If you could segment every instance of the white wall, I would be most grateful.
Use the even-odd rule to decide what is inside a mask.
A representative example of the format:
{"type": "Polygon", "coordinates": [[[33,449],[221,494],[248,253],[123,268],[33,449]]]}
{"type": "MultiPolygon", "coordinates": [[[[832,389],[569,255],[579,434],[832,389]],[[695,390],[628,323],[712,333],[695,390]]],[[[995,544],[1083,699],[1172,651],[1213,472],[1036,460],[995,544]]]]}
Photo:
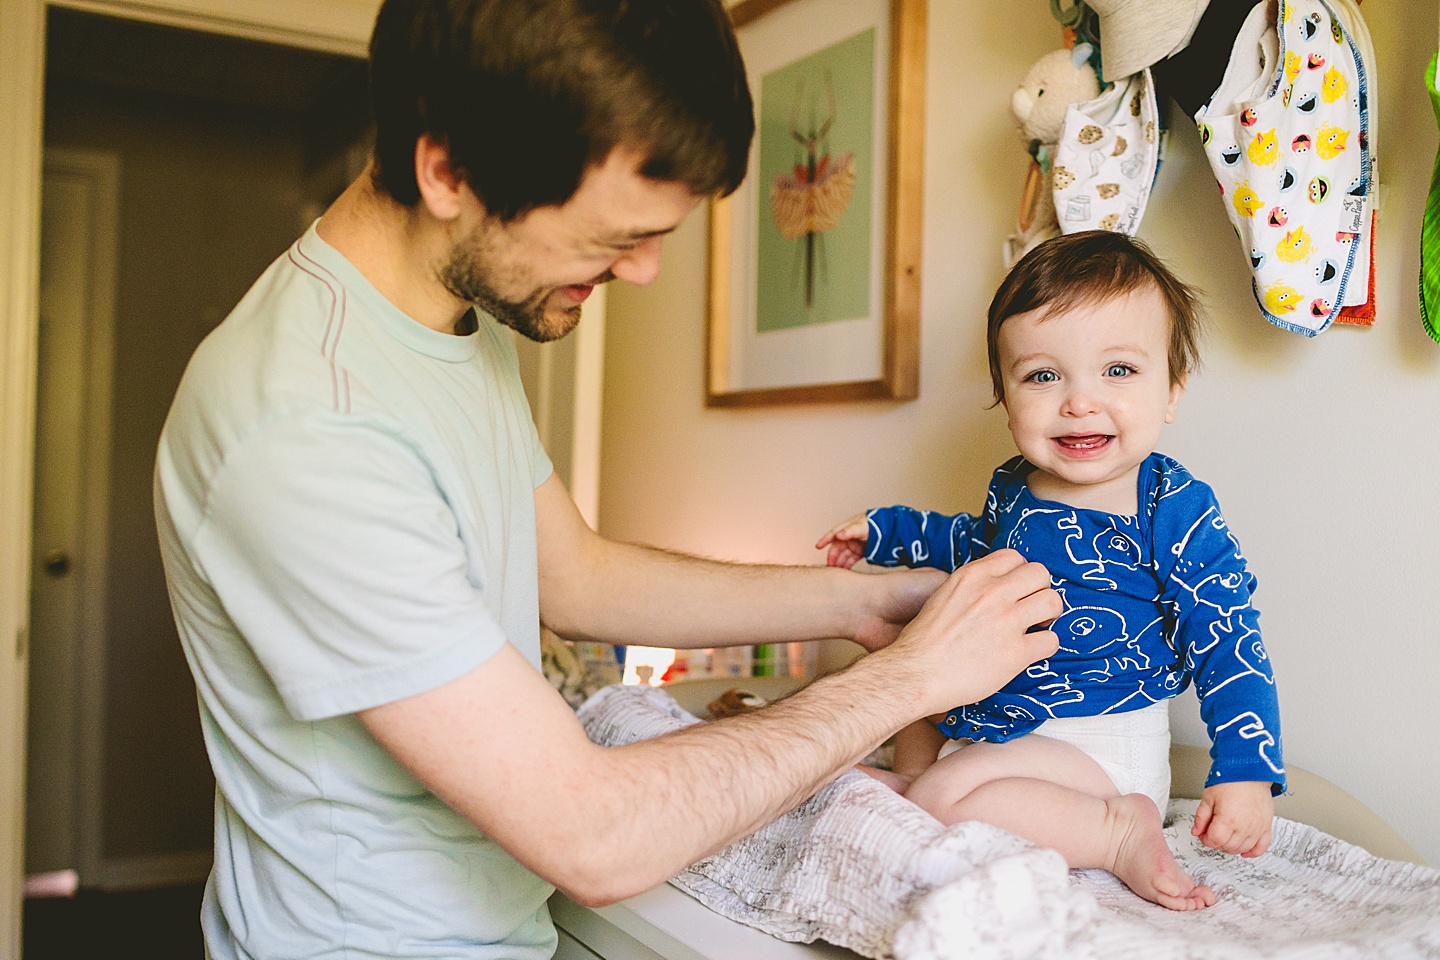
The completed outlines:
{"type": "MultiPolygon", "coordinates": [[[[1263,629],[1279,680],[1287,759],[1334,781],[1380,813],[1433,864],[1440,864],[1440,822],[1428,814],[1440,789],[1440,760],[1427,738],[1440,730],[1440,701],[1429,684],[1440,671],[1440,602],[1433,581],[1440,566],[1440,506],[1429,493],[1440,464],[1440,349],[1422,333],[1416,300],[1419,219],[1436,149],[1435,125],[1421,78],[1436,38],[1433,6],[1418,28],[1397,4],[1365,4],[1379,59],[1380,144],[1385,151],[1378,281],[1379,321],[1372,330],[1332,329],[1313,342],[1269,327],[1253,305],[1240,246],[1227,222],[1193,128],[1180,113],[1141,235],[1206,294],[1213,321],[1204,363],[1162,445],[1215,487],[1259,578],[1263,629]]],[[[903,501],[948,510],[979,509],[991,469],[1014,450],[999,412],[988,410],[983,314],[1002,272],[998,250],[1013,221],[1026,160],[1009,115],[1009,94],[1032,60],[1060,42],[1044,0],[996,4],[982,0],[933,0],[930,4],[921,394],[916,402],[794,406],[755,410],[709,410],[703,404],[706,217],[700,211],[669,241],[662,277],[645,290],[617,285],[611,293],[606,352],[602,530],[610,536],[736,559],[812,563],[820,558],[809,546],[828,525],[866,506],[903,501]]],[[[1206,742],[1189,698],[1176,708],[1177,740],[1206,742]]]]}

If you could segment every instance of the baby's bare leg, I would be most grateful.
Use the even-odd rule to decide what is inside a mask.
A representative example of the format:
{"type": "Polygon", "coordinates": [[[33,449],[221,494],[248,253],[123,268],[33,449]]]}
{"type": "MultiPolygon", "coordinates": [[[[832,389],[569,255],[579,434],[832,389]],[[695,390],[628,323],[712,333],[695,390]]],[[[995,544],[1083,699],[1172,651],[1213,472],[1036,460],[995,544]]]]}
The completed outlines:
{"type": "Polygon", "coordinates": [[[915,781],[905,795],[947,824],[978,820],[1000,826],[1037,844],[1060,851],[1072,868],[1103,868],[1113,873],[1138,895],[1174,910],[1193,910],[1214,904],[1214,893],[1181,871],[1165,843],[1160,815],[1152,800],[1142,794],[1121,795],[1097,763],[1070,744],[1033,734],[1003,744],[975,743],[941,759],[915,781]]]}
{"type": "Polygon", "coordinates": [[[854,768],[880,782],[895,792],[903,794],[910,785],[910,781],[888,770],[872,767],[862,764],[858,764],[854,768]]]}

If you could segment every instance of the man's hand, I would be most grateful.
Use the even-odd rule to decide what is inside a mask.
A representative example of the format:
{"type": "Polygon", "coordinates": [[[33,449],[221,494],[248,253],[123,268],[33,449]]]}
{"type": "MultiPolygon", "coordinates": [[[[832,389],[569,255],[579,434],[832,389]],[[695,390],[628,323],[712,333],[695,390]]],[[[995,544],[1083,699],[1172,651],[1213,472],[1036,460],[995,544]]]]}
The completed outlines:
{"type": "Polygon", "coordinates": [[[948,710],[958,704],[973,703],[990,695],[1032,663],[1053,655],[1059,640],[1051,630],[1025,631],[1037,624],[1048,623],[1061,614],[1064,602],[1050,586],[1049,572],[1039,563],[1025,561],[1017,551],[1004,549],[963,565],[945,580],[883,656],[903,657],[917,671],[914,675],[924,714],[948,710]]]}
{"type": "Polygon", "coordinates": [[[860,513],[838,524],[819,539],[816,544],[816,549],[825,549],[828,545],[827,565],[850,569],[865,556],[865,548],[868,541],[869,526],[866,513],[860,513]]]}
{"type": "Polygon", "coordinates": [[[1195,818],[1192,834],[1208,847],[1247,858],[1257,857],[1265,853],[1270,844],[1274,807],[1270,783],[1258,781],[1220,783],[1205,788],[1195,818]]]}
{"type": "Polygon", "coordinates": [[[946,575],[937,569],[896,570],[881,574],[856,574],[866,578],[860,584],[871,592],[863,606],[862,618],[848,637],[871,653],[891,644],[919,612],[938,587],[946,581],[946,575]]]}

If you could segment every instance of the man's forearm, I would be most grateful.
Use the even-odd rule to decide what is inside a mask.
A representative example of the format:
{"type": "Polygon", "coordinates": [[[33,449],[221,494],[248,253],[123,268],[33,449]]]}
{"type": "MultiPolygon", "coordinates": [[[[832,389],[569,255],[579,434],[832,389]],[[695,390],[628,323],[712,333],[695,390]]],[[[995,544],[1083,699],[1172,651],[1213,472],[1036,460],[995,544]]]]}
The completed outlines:
{"type": "Polygon", "coordinates": [[[871,650],[890,641],[944,578],[938,571],[896,573],[879,578],[830,567],[793,567],[725,563],[602,538],[587,527],[561,484],[553,478],[536,491],[541,616],[547,627],[568,639],[689,648],[844,637],[857,640],[871,650]]]}
{"type": "Polygon", "coordinates": [[[604,541],[599,546],[588,570],[542,586],[542,610],[547,626],[566,638],[686,648],[724,646],[745,643],[791,641],[853,636],[859,607],[860,575],[833,568],[730,564],[642,546],[604,541]]]}
{"type": "MultiPolygon", "coordinates": [[[[867,657],[868,662],[819,681],[798,694],[758,712],[715,723],[700,725],[617,751],[609,772],[613,783],[629,785],[614,796],[617,835],[638,829],[642,846],[662,823],[675,842],[655,846],[651,860],[635,860],[625,881],[632,886],[608,892],[617,899],[644,890],[774,820],[872,751],[893,732],[897,717],[914,713],[916,700],[892,665],[867,657]],[[645,810],[645,818],[633,816],[637,810],[645,810]]],[[[611,837],[608,851],[596,851],[599,864],[618,862],[626,848],[611,837]]]]}
{"type": "Polygon", "coordinates": [[[376,738],[422,782],[534,872],[584,903],[603,904],[643,891],[782,814],[881,742],[896,726],[919,713],[931,689],[912,658],[881,653],[758,713],[696,726],[659,738],[609,750],[589,743],[567,707],[513,648],[506,646],[482,667],[443,687],[364,712],[361,719],[376,738]]]}

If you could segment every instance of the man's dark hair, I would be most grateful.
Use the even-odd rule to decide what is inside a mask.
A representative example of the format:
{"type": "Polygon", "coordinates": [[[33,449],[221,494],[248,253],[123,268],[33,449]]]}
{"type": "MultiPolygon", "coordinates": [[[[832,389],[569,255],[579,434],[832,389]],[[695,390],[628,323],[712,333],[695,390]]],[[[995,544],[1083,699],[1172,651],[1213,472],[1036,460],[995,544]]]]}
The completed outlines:
{"type": "Polygon", "coordinates": [[[732,193],[744,176],[754,125],[752,101],[738,47],[721,0],[386,0],[378,15],[370,47],[370,89],[376,129],[377,185],[402,204],[414,205],[419,199],[414,167],[415,142],[424,133],[448,147],[451,162],[491,214],[507,222],[537,207],[562,204],[575,193],[586,170],[622,145],[644,156],[639,172],[648,177],[682,183],[698,196],[732,193]]]}
{"type": "Polygon", "coordinates": [[[1202,324],[1197,291],[1180,281],[1143,242],[1112,231],[1092,230],[1051,238],[1030,251],[1006,274],[988,310],[987,345],[995,402],[1004,401],[1004,386],[999,362],[998,335],[1002,324],[1010,317],[1042,309],[1042,319],[1060,312],[1124,296],[1148,286],[1157,289],[1169,315],[1168,371],[1171,385],[1179,383],[1199,364],[1198,348],[1202,324]]]}

